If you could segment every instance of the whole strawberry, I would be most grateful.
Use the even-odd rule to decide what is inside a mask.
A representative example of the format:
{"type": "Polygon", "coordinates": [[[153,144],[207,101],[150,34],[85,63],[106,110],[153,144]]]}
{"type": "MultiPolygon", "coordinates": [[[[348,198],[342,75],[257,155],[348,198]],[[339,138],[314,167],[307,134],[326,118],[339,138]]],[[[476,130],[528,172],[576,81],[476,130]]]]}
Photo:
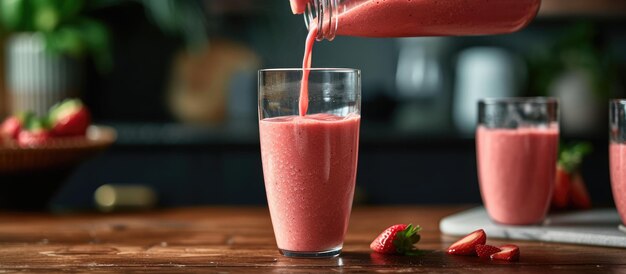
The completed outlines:
{"type": "Polygon", "coordinates": [[[553,209],[564,209],[570,207],[577,209],[588,209],[592,207],[591,199],[580,170],[581,165],[585,156],[592,152],[592,146],[587,143],[575,143],[573,144],[561,144],[553,194],[552,205],[553,209]]]}
{"type": "Polygon", "coordinates": [[[370,244],[370,248],[376,252],[386,254],[408,254],[415,251],[414,244],[420,241],[420,235],[417,233],[421,230],[420,226],[416,226],[403,224],[396,224],[386,229],[370,244]]]}
{"type": "Polygon", "coordinates": [[[52,134],[56,136],[81,136],[85,135],[87,129],[91,122],[91,117],[89,111],[81,101],[77,99],[68,99],[52,107],[50,111],[49,118],[52,130],[52,134]]]}
{"type": "Polygon", "coordinates": [[[45,122],[41,119],[36,118],[32,118],[28,124],[27,124],[25,129],[20,132],[17,139],[18,145],[21,147],[29,147],[29,148],[42,146],[48,143],[51,137],[50,132],[45,122]]]}
{"type": "Polygon", "coordinates": [[[4,121],[0,126],[0,137],[16,140],[20,132],[24,126],[34,115],[30,112],[25,112],[18,115],[13,115],[8,117],[4,121]]]}

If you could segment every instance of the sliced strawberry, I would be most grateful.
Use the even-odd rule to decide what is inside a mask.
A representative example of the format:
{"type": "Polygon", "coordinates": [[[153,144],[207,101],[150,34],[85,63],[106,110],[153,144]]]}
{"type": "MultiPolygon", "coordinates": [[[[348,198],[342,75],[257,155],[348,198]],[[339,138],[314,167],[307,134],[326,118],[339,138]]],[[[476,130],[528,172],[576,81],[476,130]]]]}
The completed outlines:
{"type": "Polygon", "coordinates": [[[454,243],[448,248],[447,253],[454,255],[476,255],[476,246],[480,244],[483,245],[486,243],[486,235],[483,229],[479,229],[469,234],[463,238],[454,243]]]}
{"type": "Polygon", "coordinates": [[[497,253],[501,251],[501,249],[497,247],[489,245],[478,244],[477,246],[476,244],[476,252],[479,258],[490,258],[491,255],[497,253]]]}
{"type": "Polygon", "coordinates": [[[91,122],[91,117],[89,112],[82,102],[77,99],[69,99],[71,100],[66,100],[56,105],[51,108],[49,117],[52,128],[52,133],[56,136],[76,136],[85,135],[87,129],[91,122]]]}
{"type": "Polygon", "coordinates": [[[493,254],[489,257],[493,260],[515,261],[518,261],[520,256],[520,252],[519,247],[515,245],[509,244],[510,245],[505,245],[500,247],[501,251],[493,254]]]}
{"type": "Polygon", "coordinates": [[[564,169],[562,165],[557,165],[557,171],[552,200],[552,207],[559,209],[563,209],[567,207],[569,203],[570,188],[571,182],[571,177],[569,173],[564,169]]]}
{"type": "Polygon", "coordinates": [[[569,196],[571,203],[574,208],[581,209],[588,209],[592,207],[591,200],[590,196],[585,185],[584,181],[580,172],[577,172],[572,175],[572,184],[570,190],[569,196]]]}
{"type": "Polygon", "coordinates": [[[47,127],[45,122],[37,118],[33,118],[29,123],[26,128],[19,133],[17,140],[19,146],[24,147],[36,147],[41,146],[48,143],[51,137],[51,133],[47,127]]]}
{"type": "Polygon", "coordinates": [[[391,254],[397,253],[400,254],[405,254],[415,250],[414,244],[420,240],[420,235],[416,234],[422,229],[418,226],[400,224],[396,224],[386,229],[370,244],[370,248],[378,253],[391,254]]]}

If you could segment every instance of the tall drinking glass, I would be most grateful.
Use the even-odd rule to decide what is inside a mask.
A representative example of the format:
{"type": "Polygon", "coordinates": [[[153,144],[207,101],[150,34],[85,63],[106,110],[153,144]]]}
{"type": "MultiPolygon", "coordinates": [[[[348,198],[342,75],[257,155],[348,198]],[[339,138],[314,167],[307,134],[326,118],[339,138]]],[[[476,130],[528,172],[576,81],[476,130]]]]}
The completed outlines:
{"type": "Polygon", "coordinates": [[[501,99],[486,99],[479,101],[478,125],[476,133],[476,140],[479,182],[483,202],[491,219],[499,223],[515,225],[522,225],[539,223],[544,219],[550,204],[555,178],[557,159],[559,134],[558,113],[558,102],[551,98],[503,98],[501,99]]]}
{"type": "Polygon", "coordinates": [[[615,99],[610,101],[609,106],[609,125],[610,149],[610,173],[613,197],[618,211],[621,217],[622,223],[626,225],[626,99],[615,99]]]}
{"type": "Polygon", "coordinates": [[[309,95],[308,112],[302,117],[299,112],[299,98],[303,69],[268,69],[259,71],[259,120],[260,140],[265,187],[276,241],[281,254],[292,257],[332,257],[340,254],[348,224],[354,192],[357,166],[361,102],[360,71],[353,69],[311,69],[308,82],[309,95]]]}

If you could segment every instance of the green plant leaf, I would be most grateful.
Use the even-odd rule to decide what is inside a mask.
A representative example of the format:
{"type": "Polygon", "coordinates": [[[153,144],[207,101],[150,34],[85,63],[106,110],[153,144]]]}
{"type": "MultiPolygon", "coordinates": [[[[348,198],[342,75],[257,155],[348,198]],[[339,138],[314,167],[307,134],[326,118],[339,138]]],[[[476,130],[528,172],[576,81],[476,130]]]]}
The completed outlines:
{"type": "Polygon", "coordinates": [[[34,14],[34,26],[38,31],[48,32],[52,31],[57,28],[60,22],[60,15],[58,10],[51,6],[42,6],[37,8],[34,14]]]}
{"type": "Polygon", "coordinates": [[[46,45],[49,51],[53,53],[60,54],[66,54],[72,57],[78,57],[82,56],[85,52],[86,47],[80,29],[73,27],[66,26],[61,28],[54,32],[46,33],[46,45]]]}
{"type": "Polygon", "coordinates": [[[141,0],[141,2],[145,8],[147,14],[150,19],[163,31],[169,34],[175,33],[178,28],[180,24],[176,17],[175,9],[176,5],[177,5],[175,1],[167,0],[156,1],[150,0],[141,0]]]}
{"type": "Polygon", "coordinates": [[[61,21],[65,21],[69,20],[78,16],[84,5],[84,1],[82,0],[63,0],[59,1],[56,2],[58,2],[59,12],[61,16],[61,21]]]}
{"type": "Polygon", "coordinates": [[[582,70],[590,76],[591,92],[599,99],[606,99],[610,97],[612,85],[617,78],[617,71],[614,59],[611,53],[607,51],[598,40],[599,35],[594,24],[587,22],[581,22],[568,27],[563,34],[555,38],[547,50],[535,51],[536,53],[531,57],[529,62],[532,74],[531,81],[531,86],[536,95],[548,95],[549,89],[553,82],[566,71],[571,70],[582,70]]]}
{"type": "Polygon", "coordinates": [[[144,6],[149,19],[150,19],[163,31],[168,34],[177,34],[183,37],[188,48],[199,48],[205,45],[208,41],[207,32],[207,24],[202,10],[202,6],[196,1],[164,0],[159,1],[149,0],[140,0],[144,6]]]}
{"type": "Polygon", "coordinates": [[[87,45],[90,50],[97,51],[108,50],[109,46],[109,34],[106,28],[102,23],[86,18],[82,18],[79,22],[79,26],[81,30],[84,39],[87,45]]]}
{"type": "Polygon", "coordinates": [[[0,3],[0,23],[2,24],[2,28],[8,31],[17,31],[26,24],[24,24],[25,16],[26,4],[25,0],[2,0],[0,3]]]}
{"type": "Polygon", "coordinates": [[[112,66],[112,59],[110,47],[110,36],[106,26],[99,22],[86,18],[82,18],[79,22],[80,27],[87,49],[93,55],[97,68],[103,72],[110,70],[112,66]]]}

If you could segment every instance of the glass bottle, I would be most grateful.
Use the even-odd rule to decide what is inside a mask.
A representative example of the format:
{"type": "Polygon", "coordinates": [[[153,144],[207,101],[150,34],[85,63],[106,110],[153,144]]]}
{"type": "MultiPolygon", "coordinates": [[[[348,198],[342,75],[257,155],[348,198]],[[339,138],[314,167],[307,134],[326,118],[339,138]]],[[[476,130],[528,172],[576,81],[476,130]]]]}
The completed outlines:
{"type": "Polygon", "coordinates": [[[322,26],[317,33],[316,40],[333,40],[336,35],[371,37],[399,37],[485,35],[510,33],[521,29],[530,23],[537,13],[542,0],[368,0],[308,0],[304,16],[307,28],[322,26]]]}

